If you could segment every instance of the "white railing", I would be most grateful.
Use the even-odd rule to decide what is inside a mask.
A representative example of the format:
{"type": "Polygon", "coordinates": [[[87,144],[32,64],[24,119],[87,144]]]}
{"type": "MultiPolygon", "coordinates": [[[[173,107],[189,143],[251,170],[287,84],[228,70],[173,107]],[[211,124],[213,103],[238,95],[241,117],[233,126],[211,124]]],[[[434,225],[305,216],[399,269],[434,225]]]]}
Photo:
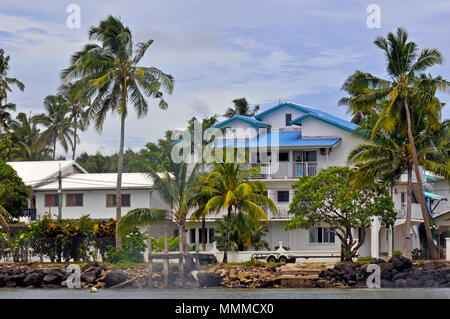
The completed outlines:
{"type": "Polygon", "coordinates": [[[317,162],[279,162],[276,164],[267,162],[265,163],[252,163],[249,167],[260,167],[260,174],[255,178],[260,179],[281,179],[296,178],[304,176],[315,176],[320,170],[317,162]]]}
{"type": "Polygon", "coordinates": [[[312,176],[316,176],[318,171],[318,167],[317,162],[296,162],[294,163],[294,167],[293,176],[295,177],[312,176]]]}
{"type": "Polygon", "coordinates": [[[278,209],[278,214],[275,214],[270,211],[267,210],[266,207],[263,207],[263,209],[266,213],[268,219],[271,220],[289,220],[295,217],[293,214],[290,214],[288,209],[278,209]]]}

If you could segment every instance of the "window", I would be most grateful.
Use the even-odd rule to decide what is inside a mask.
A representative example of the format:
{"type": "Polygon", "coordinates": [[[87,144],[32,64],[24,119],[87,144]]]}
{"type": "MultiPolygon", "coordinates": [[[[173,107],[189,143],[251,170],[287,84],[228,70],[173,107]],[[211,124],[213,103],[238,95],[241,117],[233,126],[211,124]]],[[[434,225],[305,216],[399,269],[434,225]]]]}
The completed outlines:
{"type": "Polygon", "coordinates": [[[46,194],[45,197],[45,207],[58,207],[59,205],[59,198],[58,194],[46,194]]]}
{"type": "Polygon", "coordinates": [[[404,209],[406,205],[405,204],[406,193],[404,192],[399,193],[401,194],[401,208],[404,209]]]}
{"type": "Polygon", "coordinates": [[[321,227],[311,227],[310,230],[310,243],[335,243],[335,235],[333,231],[333,228],[321,227]]]}
{"type": "Polygon", "coordinates": [[[66,194],[66,207],[82,207],[83,205],[83,194],[66,194]]]}
{"type": "MultiPolygon", "coordinates": [[[[115,207],[116,205],[116,195],[114,194],[107,194],[106,197],[106,207],[115,207]]],[[[122,200],[121,203],[123,208],[124,207],[130,207],[130,194],[122,194],[121,196],[122,200]]]]}
{"type": "Polygon", "coordinates": [[[316,162],[317,160],[317,152],[315,151],[295,151],[294,154],[294,158],[295,162],[316,162]]]}
{"type": "Polygon", "coordinates": [[[289,202],[289,191],[278,191],[277,197],[277,201],[280,202],[289,202]]]}
{"type": "Polygon", "coordinates": [[[286,126],[289,126],[292,119],[292,114],[285,114],[286,126]]]}
{"type": "MultiPolygon", "coordinates": [[[[214,232],[214,228],[206,228],[206,243],[212,243],[213,241],[214,232]]],[[[194,228],[195,229],[190,229],[190,242],[191,244],[195,244],[196,236],[196,229],[194,228]]],[[[199,239],[198,243],[201,244],[202,244],[202,228],[198,228],[199,239]]]]}
{"type": "Polygon", "coordinates": [[[280,152],[279,155],[279,161],[281,162],[285,162],[289,161],[289,153],[287,152],[280,152]]]}

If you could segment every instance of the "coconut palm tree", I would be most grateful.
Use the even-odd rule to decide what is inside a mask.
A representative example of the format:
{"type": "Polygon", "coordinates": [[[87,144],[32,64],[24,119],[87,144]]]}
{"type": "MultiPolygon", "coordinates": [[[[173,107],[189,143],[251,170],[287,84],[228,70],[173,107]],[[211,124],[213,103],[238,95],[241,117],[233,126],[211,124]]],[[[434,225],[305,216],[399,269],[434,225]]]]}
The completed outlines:
{"type": "Polygon", "coordinates": [[[236,99],[232,101],[234,105],[234,107],[232,108],[228,108],[224,116],[230,118],[236,115],[253,116],[259,111],[260,107],[259,105],[254,106],[254,108],[250,110],[250,106],[245,97],[244,98],[236,99]]]}
{"type": "Polygon", "coordinates": [[[268,222],[267,216],[262,207],[266,207],[272,212],[277,213],[277,209],[273,201],[263,194],[266,187],[265,183],[261,181],[251,179],[259,174],[259,167],[254,167],[247,170],[243,169],[241,165],[236,163],[216,163],[207,178],[208,186],[202,186],[201,191],[208,194],[209,199],[204,208],[204,214],[211,212],[218,214],[224,210],[227,212],[227,228],[225,242],[223,262],[226,263],[228,260],[227,256],[229,251],[231,218],[233,209],[246,214],[254,221],[261,220],[268,222]]]}
{"type": "Polygon", "coordinates": [[[87,108],[90,104],[90,99],[71,83],[67,83],[69,84],[62,85],[59,90],[59,93],[64,96],[70,109],[70,119],[75,136],[72,147],[72,160],[75,160],[76,154],[76,149],[77,145],[80,141],[77,134],[78,129],[84,131],[88,128],[90,120],[88,115],[89,115],[87,108]]]}
{"type": "MultiPolygon", "coordinates": [[[[91,117],[95,120],[96,128],[101,132],[107,113],[111,111],[120,115],[120,143],[118,157],[118,165],[116,191],[116,218],[118,222],[121,217],[121,184],[122,180],[125,124],[125,120],[128,113],[128,102],[132,103],[139,117],[145,116],[148,111],[148,103],[146,97],[151,97],[160,99],[159,106],[162,110],[169,107],[163,97],[162,88],[170,94],[173,89],[174,81],[173,77],[154,67],[137,66],[154,40],[150,40],[137,44],[136,49],[133,48],[133,40],[131,30],[122,24],[119,18],[109,16],[104,20],[100,21],[99,25],[91,27],[89,31],[89,40],[101,42],[85,44],[84,49],[72,55],[71,66],[62,72],[62,77],[66,82],[75,80],[74,85],[88,97],[92,97],[90,112],[91,117]]],[[[120,247],[120,239],[116,241],[118,247],[120,247]]]]}
{"type": "Polygon", "coordinates": [[[35,123],[43,125],[46,129],[40,135],[38,143],[40,147],[44,147],[46,145],[52,145],[52,158],[56,159],[56,146],[58,141],[62,145],[65,152],[67,152],[70,146],[72,146],[75,139],[74,131],[72,129],[70,119],[68,115],[70,110],[67,104],[67,100],[61,95],[49,95],[44,100],[44,105],[46,112],[32,117],[32,119],[35,123]]]}
{"type": "MultiPolygon", "coordinates": [[[[433,65],[442,64],[442,55],[437,49],[423,49],[420,53],[416,43],[408,41],[408,33],[400,27],[395,34],[389,33],[387,38],[379,37],[373,42],[384,51],[387,61],[387,72],[391,80],[383,79],[370,74],[357,71],[352,75],[351,91],[360,93],[349,98],[348,103],[354,115],[359,113],[368,114],[375,111],[378,105],[383,105],[380,115],[372,133],[372,139],[382,127],[387,132],[393,132],[403,117],[406,121],[407,127],[407,134],[410,146],[414,170],[418,184],[422,186],[422,180],[419,169],[418,159],[411,120],[411,110],[420,106],[427,114],[428,121],[432,125],[438,125],[441,113],[442,104],[436,96],[429,91],[430,87],[445,91],[449,88],[450,84],[440,77],[425,77],[420,74],[433,65]]],[[[433,243],[430,225],[430,218],[426,207],[423,191],[418,191],[419,198],[428,241],[432,258],[439,258],[436,249],[433,243]]]]}
{"type": "Polygon", "coordinates": [[[7,76],[9,68],[9,64],[10,56],[5,56],[3,49],[0,49],[0,104],[7,104],[7,98],[8,92],[12,92],[11,86],[13,85],[17,87],[19,90],[23,91],[25,87],[23,83],[15,78],[12,78],[7,76]]]}
{"type": "MultiPolygon", "coordinates": [[[[8,222],[7,223],[5,216],[6,218],[9,214],[8,211],[0,204],[0,225],[4,230],[7,234],[9,234],[10,228],[8,222]]],[[[0,183],[0,196],[5,193],[5,188],[2,183],[1,185],[0,183]]]]}

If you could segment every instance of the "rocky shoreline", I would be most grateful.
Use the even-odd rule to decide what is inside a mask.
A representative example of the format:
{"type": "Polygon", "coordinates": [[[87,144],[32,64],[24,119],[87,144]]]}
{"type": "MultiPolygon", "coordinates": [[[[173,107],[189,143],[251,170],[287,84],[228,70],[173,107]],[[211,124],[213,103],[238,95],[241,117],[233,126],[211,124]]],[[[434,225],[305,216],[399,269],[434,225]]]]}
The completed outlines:
{"type": "MultiPolygon", "coordinates": [[[[170,288],[222,287],[227,288],[367,288],[366,280],[370,274],[367,270],[368,264],[350,263],[340,263],[335,265],[312,263],[311,264],[259,265],[251,266],[218,264],[208,268],[203,267],[198,271],[187,272],[181,284],[178,279],[178,269],[176,265],[170,267],[168,280],[170,288]]],[[[381,288],[396,288],[437,287],[450,288],[450,263],[434,261],[414,263],[404,257],[394,257],[388,261],[379,259],[370,261],[371,264],[379,264],[381,272],[381,288]]],[[[146,266],[117,268],[112,265],[100,265],[96,263],[90,263],[80,267],[82,288],[164,288],[162,269],[155,268],[150,280],[146,266]]],[[[68,275],[66,271],[67,265],[10,264],[12,265],[0,265],[0,288],[66,288],[68,275]]]]}

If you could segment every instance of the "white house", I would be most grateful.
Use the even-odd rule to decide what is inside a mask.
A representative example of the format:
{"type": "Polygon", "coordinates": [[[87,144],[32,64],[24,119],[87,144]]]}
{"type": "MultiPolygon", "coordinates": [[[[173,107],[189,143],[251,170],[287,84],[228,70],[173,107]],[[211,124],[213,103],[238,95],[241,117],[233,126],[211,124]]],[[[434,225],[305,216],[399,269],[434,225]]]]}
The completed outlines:
{"type": "MultiPolygon", "coordinates": [[[[317,256],[335,255],[340,253],[339,239],[327,230],[327,225],[306,229],[284,230],[284,222],[293,217],[287,213],[294,194],[291,186],[300,176],[315,175],[321,170],[333,166],[345,166],[347,156],[352,149],[363,141],[353,132],[358,126],[312,107],[285,102],[268,109],[252,117],[236,116],[217,124],[216,128],[233,128],[238,133],[225,136],[224,146],[244,148],[250,151],[251,165],[261,167],[260,179],[268,185],[268,196],[277,204],[279,215],[268,214],[269,231],[265,237],[271,251],[282,241],[284,246],[300,255],[317,256]],[[275,152],[261,152],[261,146],[276,146],[275,152]],[[242,131],[246,132],[245,138],[239,135],[242,131]]],[[[38,215],[47,212],[58,214],[58,175],[61,168],[62,174],[63,218],[78,218],[87,213],[94,219],[115,218],[115,192],[116,174],[90,174],[73,161],[53,161],[49,162],[9,162],[29,187],[33,190],[29,205],[30,209],[35,209],[38,215]]],[[[402,250],[406,194],[406,178],[402,178],[399,184],[393,188],[392,195],[398,215],[394,230],[383,228],[378,220],[374,220],[371,227],[367,229],[365,242],[359,250],[359,255],[375,257],[391,255],[393,250],[402,250]]],[[[166,207],[154,188],[151,179],[140,173],[124,173],[122,185],[122,214],[139,207],[166,207]]],[[[450,227],[450,206],[446,200],[449,196],[449,184],[438,177],[423,172],[424,188],[430,215],[435,220],[439,233],[450,227]]],[[[412,227],[410,231],[412,240],[412,249],[420,246],[418,230],[418,226],[422,221],[420,206],[414,198],[412,206],[412,227]]],[[[212,248],[213,237],[219,216],[206,216],[206,241],[208,250],[212,248]]],[[[199,243],[201,223],[193,221],[188,232],[188,239],[192,244],[199,243]]],[[[177,234],[176,227],[172,224],[169,231],[172,236],[177,234]]],[[[354,238],[358,239],[358,230],[354,230],[355,234],[354,238]]]]}

